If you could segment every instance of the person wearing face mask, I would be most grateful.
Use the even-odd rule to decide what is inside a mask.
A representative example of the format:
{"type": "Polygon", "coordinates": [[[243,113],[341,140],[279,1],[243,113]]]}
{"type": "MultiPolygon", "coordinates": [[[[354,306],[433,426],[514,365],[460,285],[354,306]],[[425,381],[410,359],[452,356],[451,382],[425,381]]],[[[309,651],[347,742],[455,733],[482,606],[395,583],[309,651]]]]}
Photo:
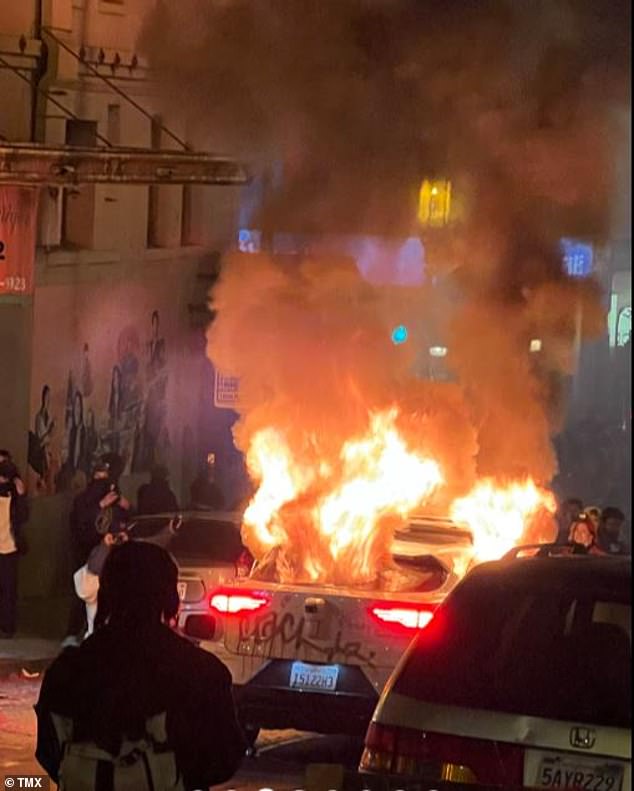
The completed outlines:
{"type": "Polygon", "coordinates": [[[21,531],[22,526],[28,517],[28,508],[25,491],[16,467],[10,460],[4,459],[0,464],[0,637],[11,638],[16,631],[17,609],[17,591],[18,557],[25,549],[21,531]]]}
{"type": "MultiPolygon", "coordinates": [[[[70,516],[71,562],[73,576],[81,568],[85,566],[92,551],[101,543],[110,543],[115,536],[124,531],[130,512],[130,503],[121,495],[109,461],[102,460],[94,466],[91,480],[85,490],[75,498],[70,516]]],[[[65,644],[78,642],[79,636],[86,628],[84,602],[75,595],[72,600],[65,644]]]]}

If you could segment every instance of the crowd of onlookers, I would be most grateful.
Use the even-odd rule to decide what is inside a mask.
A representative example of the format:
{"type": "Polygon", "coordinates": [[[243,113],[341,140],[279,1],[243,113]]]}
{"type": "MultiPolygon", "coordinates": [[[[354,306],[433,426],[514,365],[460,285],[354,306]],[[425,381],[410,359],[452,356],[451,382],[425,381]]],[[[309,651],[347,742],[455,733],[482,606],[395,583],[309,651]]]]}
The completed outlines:
{"type": "Polygon", "coordinates": [[[626,520],[625,515],[619,508],[612,506],[601,508],[597,506],[585,506],[580,498],[570,497],[562,502],[556,515],[557,529],[556,542],[561,544],[572,543],[584,546],[590,554],[621,555],[630,554],[625,542],[624,529],[626,520]]]}
{"type": "MultiPolygon", "coordinates": [[[[124,539],[133,516],[179,512],[178,499],[170,487],[168,469],[158,466],[151,471],[149,481],[138,488],[136,509],[120,491],[119,480],[124,467],[123,459],[117,454],[111,453],[102,456],[94,466],[91,478],[85,488],[75,496],[70,513],[70,557],[76,591],[80,577],[76,576],[79,570],[88,569],[89,574],[82,573],[81,580],[93,579],[88,575],[96,572],[97,577],[111,545],[124,539]]],[[[0,638],[14,636],[17,625],[18,563],[26,548],[23,527],[29,516],[26,486],[8,450],[0,450],[0,638]]],[[[216,482],[214,464],[206,464],[191,486],[188,509],[222,509],[224,505],[222,493],[216,482]]],[[[86,603],[78,597],[73,597],[67,634],[77,636],[86,630],[86,603]]]]}
{"type": "MultiPolygon", "coordinates": [[[[152,469],[149,482],[139,487],[137,494],[137,508],[133,511],[130,501],[120,492],[119,481],[123,468],[123,460],[116,454],[105,454],[94,467],[92,477],[86,488],[75,497],[70,515],[71,555],[75,593],[71,606],[66,642],[77,642],[85,632],[92,633],[101,571],[112,546],[126,541],[133,516],[164,514],[175,515],[179,510],[179,503],[169,484],[168,469],[158,466],[152,469]]],[[[189,509],[221,509],[224,504],[222,494],[215,481],[214,465],[208,463],[191,486],[189,509]]],[[[173,518],[169,523],[168,529],[177,529],[181,522],[173,518]]]]}

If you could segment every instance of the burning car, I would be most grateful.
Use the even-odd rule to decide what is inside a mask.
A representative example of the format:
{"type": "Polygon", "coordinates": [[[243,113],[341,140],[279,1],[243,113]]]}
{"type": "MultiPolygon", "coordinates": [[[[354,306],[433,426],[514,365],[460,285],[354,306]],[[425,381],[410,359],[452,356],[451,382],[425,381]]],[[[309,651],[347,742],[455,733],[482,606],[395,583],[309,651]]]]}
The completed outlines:
{"type": "Polygon", "coordinates": [[[324,732],[363,732],[382,687],[413,635],[428,623],[434,610],[460,578],[456,570],[469,564],[473,548],[471,533],[449,521],[416,517],[393,538],[391,557],[374,581],[350,586],[279,582],[276,570],[280,561],[280,551],[272,551],[250,574],[228,585],[207,588],[201,579],[194,581],[189,571],[182,579],[188,583],[188,591],[200,591],[199,599],[193,602],[190,594],[183,600],[179,621],[181,630],[220,658],[231,670],[240,719],[249,738],[254,742],[260,728],[293,728],[324,732]]]}

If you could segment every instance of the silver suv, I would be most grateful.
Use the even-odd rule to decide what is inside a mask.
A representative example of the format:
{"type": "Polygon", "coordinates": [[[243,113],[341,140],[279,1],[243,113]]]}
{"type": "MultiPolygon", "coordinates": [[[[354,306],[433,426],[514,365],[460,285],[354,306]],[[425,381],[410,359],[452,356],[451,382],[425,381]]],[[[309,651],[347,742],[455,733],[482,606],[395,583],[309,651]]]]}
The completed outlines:
{"type": "Polygon", "coordinates": [[[631,558],[600,557],[573,553],[554,556],[543,550],[477,566],[449,595],[426,628],[414,639],[385,687],[368,730],[360,768],[366,777],[365,788],[406,788],[413,782],[444,781],[518,787],[588,789],[595,791],[631,791],[631,558]]]}

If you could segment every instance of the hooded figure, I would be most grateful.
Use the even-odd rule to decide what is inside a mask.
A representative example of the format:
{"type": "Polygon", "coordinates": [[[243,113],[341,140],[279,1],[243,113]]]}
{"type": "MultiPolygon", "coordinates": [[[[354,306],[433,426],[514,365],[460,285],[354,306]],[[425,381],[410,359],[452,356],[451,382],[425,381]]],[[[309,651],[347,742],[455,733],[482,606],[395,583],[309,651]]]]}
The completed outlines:
{"type": "Polygon", "coordinates": [[[85,781],[107,771],[116,788],[123,774],[135,772],[141,754],[145,768],[139,767],[139,781],[130,785],[136,789],[200,789],[225,782],[236,772],[246,747],[233,706],[230,672],[217,658],[176,634],[169,626],[178,613],[177,566],[165,550],[148,543],[128,542],[112,549],[102,572],[95,633],[77,648],[67,648],[46,671],[36,709],[38,724],[36,759],[61,788],[97,788],[85,781]]]}

